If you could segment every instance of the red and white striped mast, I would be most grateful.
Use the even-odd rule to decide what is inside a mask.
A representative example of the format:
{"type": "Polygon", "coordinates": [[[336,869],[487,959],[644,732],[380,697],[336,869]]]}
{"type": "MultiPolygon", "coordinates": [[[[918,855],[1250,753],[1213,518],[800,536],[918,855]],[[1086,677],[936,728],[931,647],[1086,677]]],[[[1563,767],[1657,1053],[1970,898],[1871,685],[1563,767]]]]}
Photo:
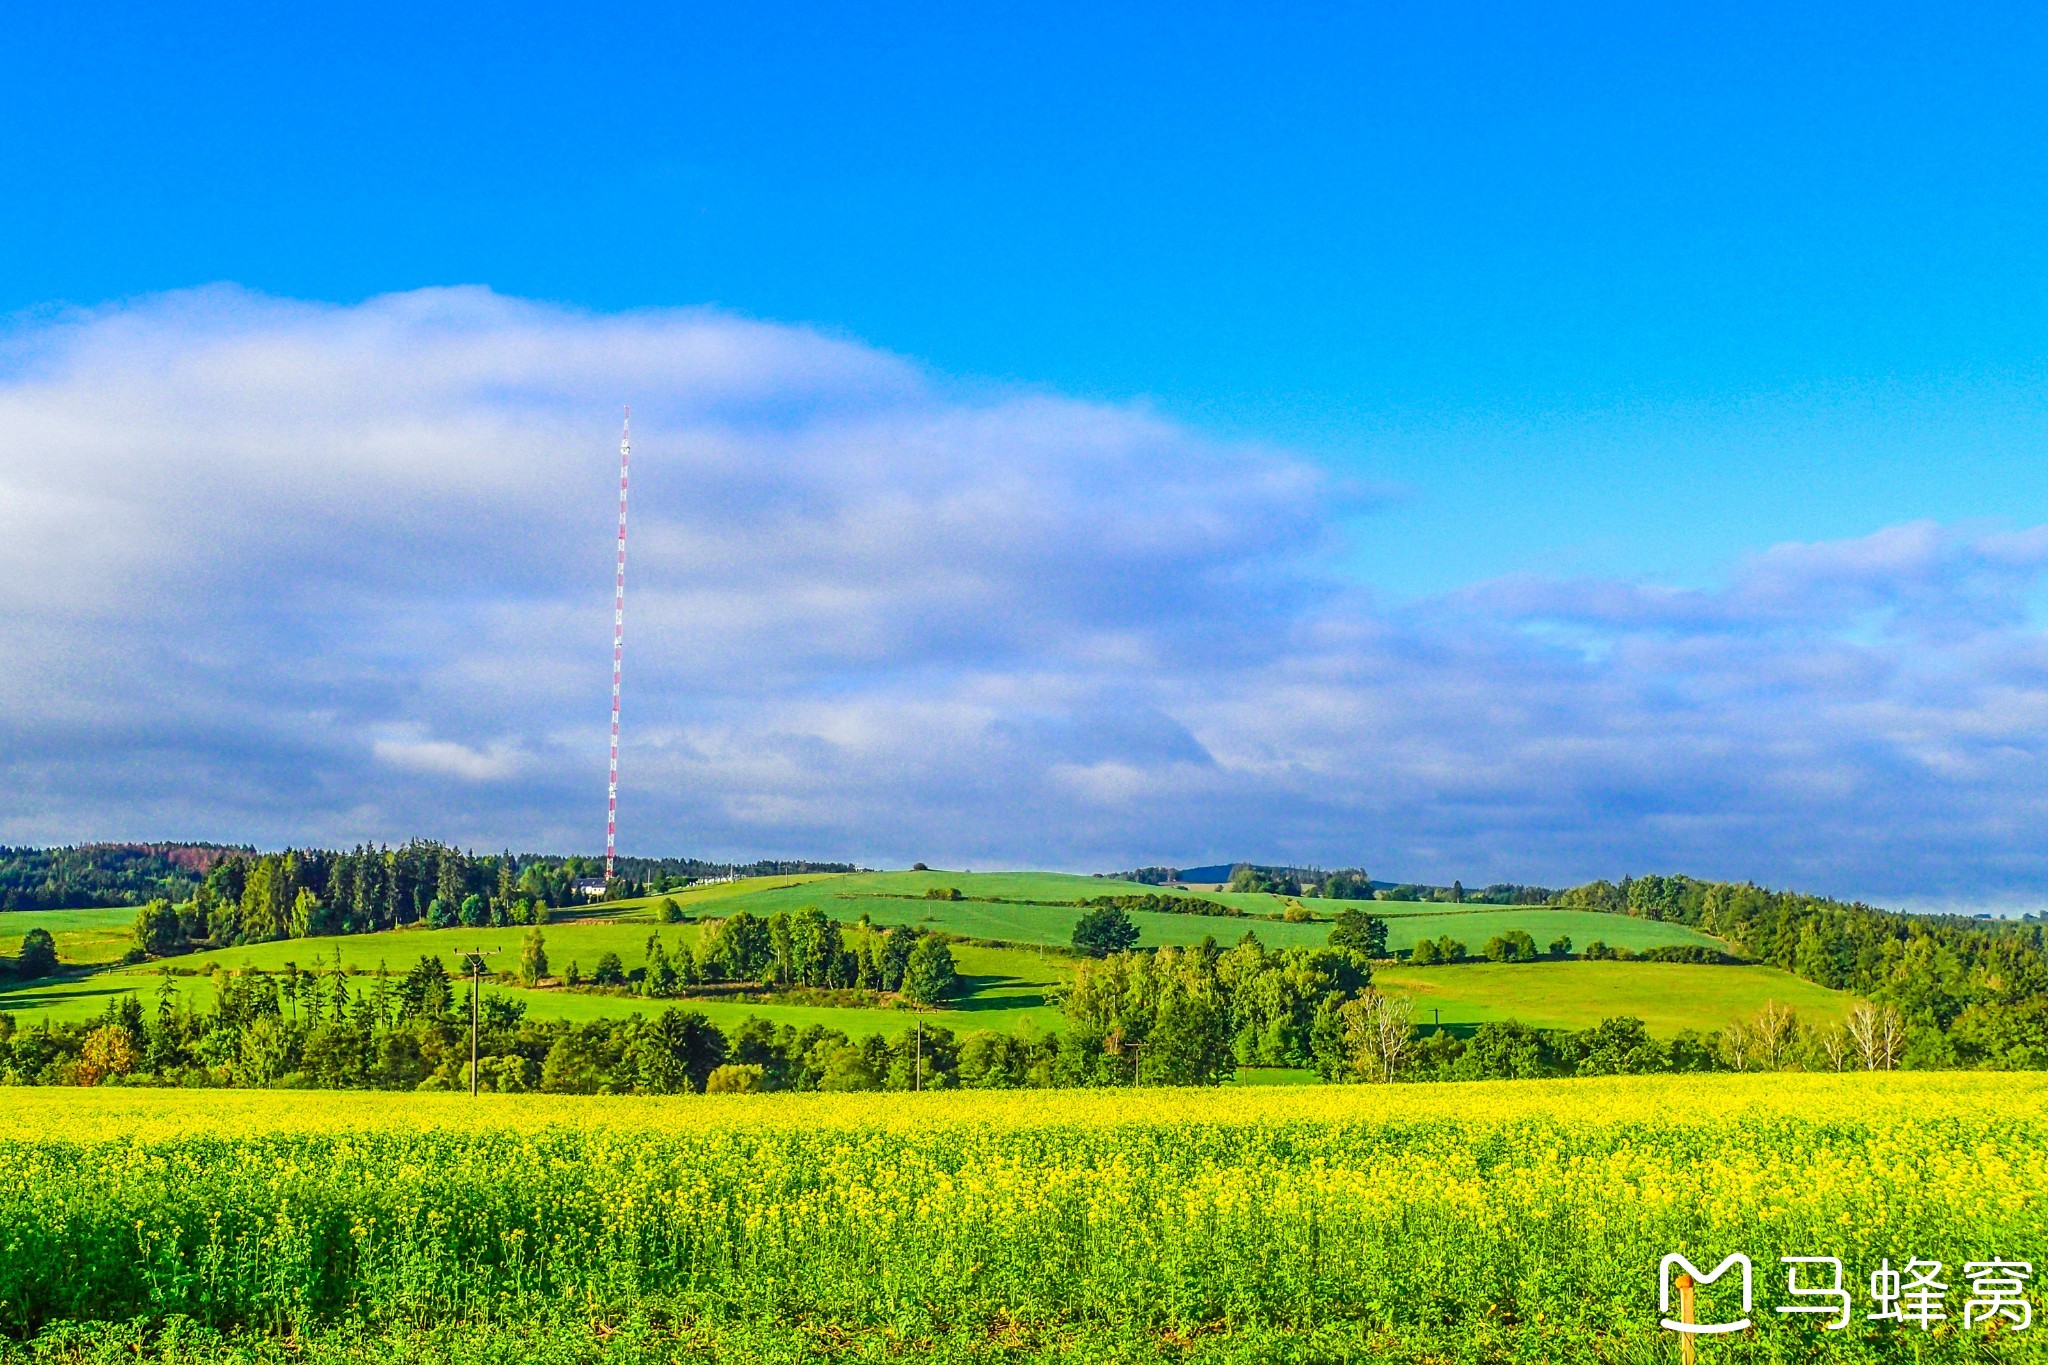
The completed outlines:
{"type": "Polygon", "coordinates": [[[630,455],[630,407],[625,410],[620,447],[619,505],[615,586],[614,637],[612,668],[608,802],[606,829],[606,882],[613,881],[615,869],[615,841],[618,782],[619,730],[623,644],[623,614],[627,537],[628,481],[630,455]]]}

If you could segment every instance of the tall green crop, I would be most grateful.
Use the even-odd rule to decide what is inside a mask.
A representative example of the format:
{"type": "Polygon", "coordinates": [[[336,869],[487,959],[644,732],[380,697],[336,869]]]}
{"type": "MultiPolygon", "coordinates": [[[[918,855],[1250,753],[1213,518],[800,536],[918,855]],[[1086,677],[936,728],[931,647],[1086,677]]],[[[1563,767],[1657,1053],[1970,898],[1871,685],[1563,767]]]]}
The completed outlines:
{"type": "MultiPolygon", "coordinates": [[[[1835,1255],[1854,1268],[1909,1259],[2048,1261],[2048,1089],[2036,1080],[1970,1077],[1765,1077],[1267,1091],[625,1100],[13,1091],[0,1138],[0,1329],[21,1337],[68,1322],[182,1322],[279,1338],[355,1324],[393,1332],[458,1321],[505,1333],[542,1319],[658,1323],[665,1332],[787,1333],[846,1342],[1109,1341],[1168,1354],[1252,1341],[1527,1355],[1672,1356],[1656,1305],[1659,1259],[1747,1252],[1767,1293],[1780,1255],[1835,1255]]],[[[2009,1359],[2048,1355],[2048,1333],[1928,1332],[1865,1322],[1835,1334],[1763,1309],[1747,1337],[1711,1343],[1721,1359],[2009,1359]]]]}

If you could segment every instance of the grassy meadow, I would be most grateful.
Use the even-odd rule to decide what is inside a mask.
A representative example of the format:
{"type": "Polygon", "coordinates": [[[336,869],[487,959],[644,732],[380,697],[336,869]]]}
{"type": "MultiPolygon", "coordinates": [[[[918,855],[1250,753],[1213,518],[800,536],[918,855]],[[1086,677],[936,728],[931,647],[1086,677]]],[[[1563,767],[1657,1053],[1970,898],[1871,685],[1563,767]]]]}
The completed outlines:
{"type": "Polygon", "coordinates": [[[96,965],[117,962],[133,947],[132,928],[136,912],[131,908],[91,908],[42,911],[15,911],[0,913],[0,941],[12,952],[23,935],[33,928],[41,928],[51,933],[61,960],[67,963],[96,965]]]}
{"type": "MultiPolygon", "coordinates": [[[[1860,1319],[1839,1334],[1776,1312],[1778,1255],[1838,1255],[1858,1285],[1881,1260],[2033,1258],[2048,1244],[2048,1082],[2039,1076],[1954,1073],[1673,1077],[1342,1088],[629,1098],[80,1090],[15,1092],[0,1122],[0,1359],[1018,1361],[1673,1361],[1676,1342],[1658,1327],[1657,1264],[1670,1251],[1707,1266],[1739,1249],[1758,1264],[1756,1329],[1701,1346],[1704,1361],[2041,1360],[2035,1334],[1961,1329],[1961,1275],[1938,1332],[1860,1319]]],[[[1705,1312],[1734,1312],[1720,1286],[1701,1295],[1705,1312]]]]}
{"type": "MultiPolygon", "coordinates": [[[[543,929],[552,971],[558,976],[574,961],[587,978],[604,952],[616,953],[629,971],[645,964],[648,937],[657,933],[669,949],[695,944],[705,922],[745,910],[762,917],[813,905],[843,923],[909,924],[954,935],[964,995],[929,1017],[957,1031],[1044,1032],[1061,1025],[1046,992],[1070,975],[1073,960],[1064,952],[1081,911],[1072,902],[1112,894],[1180,894],[1115,879],[1041,872],[976,873],[942,870],[749,879],[672,893],[688,921],[662,925],[656,918],[657,897],[564,909],[543,929]],[[954,888],[973,900],[926,900],[934,888],[954,888]]],[[[1377,973],[1382,988],[1412,998],[1418,1022],[1459,1028],[1510,1017],[1543,1028],[1584,1028],[1616,1013],[1641,1016],[1656,1034],[1714,1030],[1777,999],[1815,1020],[1838,1017],[1851,1001],[1772,968],[1570,961],[1515,965],[1479,963],[1423,968],[1386,964],[1377,973]]],[[[0,988],[0,1008],[24,1024],[88,1020],[121,994],[141,994],[151,1006],[167,980],[189,1005],[211,1004],[210,970],[332,969],[401,974],[425,954],[457,973],[465,950],[496,951],[490,965],[510,969],[518,960],[526,928],[404,929],[372,935],[278,941],[193,954],[126,968],[132,909],[13,912],[0,918],[0,937],[47,927],[68,970],[58,977],[0,988]]],[[[1631,949],[1716,942],[1684,926],[1578,910],[1374,902],[1369,909],[1388,920],[1390,949],[1405,953],[1416,941],[1450,935],[1476,953],[1487,937],[1521,928],[1542,947],[1566,935],[1580,951],[1596,940],[1631,949]]],[[[1320,945],[1341,903],[1308,900],[1315,920],[1293,924],[1278,918],[1291,902],[1269,895],[1214,893],[1201,896],[1236,906],[1244,917],[1134,912],[1141,945],[1192,945],[1212,936],[1225,946],[1253,932],[1270,948],[1320,945]]],[[[688,1002],[723,1028],[754,1014],[777,1024],[834,1027],[852,1036],[897,1034],[915,1019],[907,1010],[709,997],[688,1002]]],[[[537,1019],[585,1020],[647,1012],[657,1005],[638,996],[498,985],[537,1019]]]]}
{"type": "Polygon", "coordinates": [[[1376,986],[1411,999],[1418,1024],[1470,1025],[1512,1019],[1545,1027],[1584,1029],[1612,1016],[1633,1016],[1643,1019],[1653,1034],[1666,1037],[1685,1028],[1706,1032],[1754,1014],[1770,1001],[1791,1006],[1809,1023],[1826,1023],[1841,1019],[1855,1002],[1850,998],[1772,967],[1602,961],[1516,964],[1483,962],[1441,967],[1384,966],[1375,971],[1376,986]]]}

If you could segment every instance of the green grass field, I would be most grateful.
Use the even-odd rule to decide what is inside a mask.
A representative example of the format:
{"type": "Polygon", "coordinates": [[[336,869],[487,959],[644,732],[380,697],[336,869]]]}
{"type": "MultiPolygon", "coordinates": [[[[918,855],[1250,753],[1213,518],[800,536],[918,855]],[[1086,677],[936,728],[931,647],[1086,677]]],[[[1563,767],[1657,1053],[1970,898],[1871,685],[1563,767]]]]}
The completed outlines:
{"type": "MultiPolygon", "coordinates": [[[[167,978],[185,1005],[210,1007],[213,992],[207,969],[280,971],[290,963],[304,970],[330,970],[338,959],[342,969],[370,975],[382,967],[400,976],[423,956],[436,956],[452,974],[461,971],[461,954],[471,949],[498,950],[492,968],[516,966],[528,928],[432,929],[409,928],[381,934],[281,941],[197,953],[133,967],[67,973],[56,978],[0,989],[0,1009],[23,1022],[74,1022],[98,1015],[114,997],[137,993],[151,1009],[167,978]]],[[[987,1030],[1002,1032],[1058,1027],[1058,1010],[1045,1002],[1045,989],[1070,971],[1070,958],[1035,948],[962,945],[954,953],[966,995],[942,1010],[922,1012],[927,1020],[958,1031],[987,1030]]],[[[647,938],[657,933],[671,949],[696,943],[701,925],[655,923],[651,905],[621,902],[602,917],[593,911],[542,928],[552,969],[558,976],[574,960],[587,977],[605,951],[617,952],[628,970],[645,965],[647,938]]],[[[914,1025],[918,1013],[898,1008],[850,1008],[699,999],[686,1002],[723,1027],[753,1016],[799,1028],[814,1024],[839,1029],[853,1036],[896,1033],[914,1025]]],[[[530,1018],[584,1020],[655,1012],[669,1004],[639,997],[498,985],[494,988],[526,1004],[530,1018]]],[[[124,927],[133,921],[133,910],[40,912],[37,916],[114,917],[124,926],[114,949],[86,962],[116,962],[129,945],[124,927]]],[[[709,903],[724,903],[739,894],[718,886],[727,896],[676,898],[694,913],[709,903]]],[[[60,959],[71,959],[59,938],[60,959]]]]}
{"type": "Polygon", "coordinates": [[[707,914],[723,914],[744,908],[760,916],[813,904],[843,922],[866,917],[878,924],[910,923],[967,937],[1033,944],[1066,945],[1082,909],[1060,904],[998,904],[980,900],[932,901],[921,899],[926,890],[951,886],[966,896],[1072,902],[1105,895],[1154,893],[1218,901],[1246,911],[1246,918],[1135,912],[1141,946],[1190,945],[1210,936],[1227,945],[1252,931],[1270,948],[1317,945],[1328,941],[1330,915],[1355,905],[1388,919],[1390,948],[1405,952],[1418,939],[1452,935],[1476,953],[1487,938],[1513,928],[1526,929],[1543,947],[1563,934],[1581,948],[1599,938],[1612,946],[1636,949],[1673,944],[1717,945],[1713,939],[1683,926],[1586,911],[1499,907],[1461,907],[1430,903],[1302,901],[1320,919],[1305,924],[1262,918],[1284,911],[1287,900],[1266,894],[1215,893],[1198,896],[1109,879],[1052,873],[929,872],[853,874],[731,897],[707,914]]]}
{"type": "MultiPolygon", "coordinates": [[[[1111,879],[1056,873],[976,873],[934,871],[850,874],[799,887],[768,889],[731,899],[707,914],[726,914],[744,908],[758,916],[813,905],[843,922],[866,919],[880,925],[911,924],[969,938],[1033,945],[1066,946],[1083,911],[1070,903],[1097,896],[1157,893],[1184,897],[1188,894],[1111,879]],[[956,888],[966,897],[996,897],[1043,902],[1001,904],[985,900],[937,901],[922,899],[927,889],[956,888]]],[[[1192,945],[1210,936],[1227,945],[1254,931],[1268,947],[1308,946],[1327,941],[1329,923],[1289,923],[1250,916],[1282,912],[1284,902],[1267,895],[1209,896],[1247,911],[1245,918],[1136,912],[1132,916],[1145,946],[1192,945]]]]}
{"type": "Polygon", "coordinates": [[[1717,940],[1685,926],[1589,911],[1533,908],[1493,908],[1466,910],[1430,907],[1428,911],[1388,917],[1389,949],[1406,952],[1420,939],[1434,939],[1447,935],[1466,944],[1469,951],[1477,955],[1487,939],[1517,928],[1531,934],[1540,951],[1560,936],[1570,938],[1576,951],[1582,951],[1595,940],[1603,940],[1611,947],[1626,947],[1634,950],[1669,945],[1695,945],[1724,948],[1717,940]]]}
{"type": "Polygon", "coordinates": [[[133,945],[132,930],[136,912],[131,908],[95,908],[42,911],[19,911],[0,914],[0,948],[10,955],[18,949],[20,938],[34,928],[43,928],[52,934],[61,962],[80,964],[99,964],[119,961],[133,945]]]}
{"type": "MultiPolygon", "coordinates": [[[[699,887],[672,895],[692,922],[664,925],[655,920],[657,897],[561,910],[543,931],[552,971],[557,977],[574,961],[587,977],[603,953],[616,952],[629,971],[645,964],[647,937],[657,932],[671,949],[696,942],[702,922],[744,909],[761,916],[813,905],[841,922],[915,925],[1004,946],[959,945],[955,955],[968,989],[962,999],[930,1017],[957,1031],[1055,1030],[1060,1020],[1045,991],[1072,971],[1064,949],[1081,911],[1069,903],[1097,895],[1157,893],[1158,888],[1096,877],[1040,872],[973,873],[941,870],[757,879],[699,887]],[[966,895],[1040,903],[923,900],[925,890],[952,886],[966,895]]],[[[1715,1029],[1775,998],[1816,1019],[1840,1014],[1847,999],[1772,969],[1624,963],[1548,962],[1518,966],[1475,964],[1438,968],[1382,967],[1380,983],[1415,1000],[1418,1022],[1466,1025],[1512,1017],[1542,1027],[1584,1027],[1614,1014],[1635,1014],[1666,1036],[1680,1028],[1715,1029]]],[[[122,968],[132,909],[14,912],[0,918],[0,938],[9,949],[30,926],[51,929],[67,972],[58,978],[0,989],[0,1007],[23,1023],[76,1021],[96,1015],[117,995],[139,993],[152,1007],[167,963],[122,968]]],[[[466,949],[496,950],[493,968],[515,969],[527,929],[406,929],[375,935],[285,941],[216,950],[172,959],[175,987],[189,1005],[211,1003],[207,969],[324,969],[402,973],[427,954],[455,972],[466,949]]],[[[1372,902],[1370,910],[1388,919],[1390,948],[1404,952],[1419,939],[1451,935],[1476,953],[1488,937],[1519,927],[1544,946],[1563,934],[1580,950],[1596,940],[1632,948],[1716,942],[1686,927],[1588,911],[1372,902]]],[[[1280,897],[1223,893],[1211,897],[1247,910],[1246,918],[1136,913],[1141,946],[1190,945],[1212,936],[1226,946],[1252,932],[1271,949],[1326,943],[1331,925],[1249,917],[1280,911],[1280,897]]],[[[723,1026],[754,1014],[777,1023],[832,1026],[853,1035],[899,1032],[915,1020],[907,1010],[711,1000],[688,1002],[723,1026]]],[[[580,1020],[649,1012],[662,1006],[639,997],[499,986],[525,1004],[532,1018],[580,1020]]],[[[1324,916],[1349,903],[1309,901],[1307,907],[1324,916]]]]}
{"type": "Polygon", "coordinates": [[[1733,1020],[1750,1016],[1772,1000],[1791,1006],[1809,1022],[1828,1022],[1844,1016],[1853,998],[1765,966],[1707,966],[1688,963],[1574,962],[1524,964],[1480,963],[1415,968],[1389,965],[1375,971],[1376,985],[1412,1000],[1417,1024],[1470,1025],[1513,1018],[1532,1026],[1575,1029],[1590,1027],[1604,1018],[1625,1015],[1642,1018],[1654,1034],[1667,1037],[1681,1029],[1718,1030],[1733,1020]]]}

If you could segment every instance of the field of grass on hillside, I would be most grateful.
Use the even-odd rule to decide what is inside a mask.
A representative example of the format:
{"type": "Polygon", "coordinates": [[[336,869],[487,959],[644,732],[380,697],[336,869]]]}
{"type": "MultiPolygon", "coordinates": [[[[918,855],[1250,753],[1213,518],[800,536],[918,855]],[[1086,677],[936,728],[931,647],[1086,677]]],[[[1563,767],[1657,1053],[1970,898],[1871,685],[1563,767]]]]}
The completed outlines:
{"type": "Polygon", "coordinates": [[[836,920],[918,925],[972,938],[1065,946],[1082,911],[1071,902],[1112,895],[1163,894],[1224,903],[1244,911],[1243,918],[1133,911],[1142,946],[1192,945],[1210,936],[1226,946],[1252,931],[1269,948],[1321,945],[1329,938],[1328,916],[1356,907],[1388,919],[1390,948],[1405,952],[1418,939],[1451,935],[1476,953],[1487,938],[1513,928],[1525,929],[1544,947],[1558,936],[1570,936],[1579,949],[1600,938],[1612,946],[1636,949],[1672,944],[1719,946],[1716,941],[1685,926],[1589,911],[1385,902],[1301,901],[1319,919],[1299,924],[1263,917],[1284,912],[1290,900],[1266,894],[1222,893],[1199,896],[1110,879],[1051,873],[974,873],[940,872],[847,874],[793,887],[764,889],[728,898],[709,914],[728,914],[743,908],[759,916],[815,904],[836,920]],[[927,890],[953,888],[969,899],[948,902],[922,899],[927,890]],[[1038,903],[994,903],[996,897],[1038,903]]]}
{"type": "Polygon", "coordinates": [[[1793,1007],[1806,1022],[1821,1024],[1841,1019],[1855,1002],[1849,997],[1771,967],[1599,961],[1525,964],[1481,963],[1415,968],[1389,964],[1374,972],[1379,988],[1411,999],[1417,1024],[1460,1026],[1513,1019],[1539,1028],[1584,1029],[1616,1015],[1642,1018],[1652,1033],[1665,1038],[1685,1028],[1707,1033],[1754,1014],[1772,1000],[1793,1007]]]}
{"type": "Polygon", "coordinates": [[[133,946],[132,928],[136,911],[130,907],[17,911],[0,913],[0,947],[10,953],[17,950],[21,937],[35,927],[51,932],[60,960],[68,964],[100,964],[119,961],[133,946]]]}
{"type": "MultiPolygon", "coordinates": [[[[0,987],[0,1011],[14,1014],[19,1023],[80,1021],[98,1015],[114,997],[138,993],[152,1009],[166,979],[186,1007],[212,1007],[213,993],[207,969],[278,971],[290,964],[304,970],[387,971],[400,976],[424,956],[435,956],[452,975],[461,972],[464,951],[497,951],[486,960],[493,969],[517,967],[527,927],[427,929],[411,927],[377,934],[282,940],[192,953],[146,964],[0,987]]],[[[958,1031],[1056,1029],[1059,1011],[1046,1002],[1045,989],[1069,973],[1071,960],[1033,948],[962,945],[954,952],[964,997],[925,1015],[927,1021],[958,1031]]],[[[671,950],[697,943],[700,923],[662,924],[655,920],[655,897],[571,910],[542,929],[552,971],[558,976],[574,961],[587,978],[604,952],[616,952],[628,971],[646,965],[648,936],[657,934],[671,950]]],[[[918,1012],[895,1008],[859,1008],[694,998],[686,1003],[724,1028],[754,1015],[779,1025],[835,1027],[853,1036],[896,1033],[914,1025],[918,1012]]],[[[0,925],[10,930],[16,921],[74,926],[55,932],[64,962],[116,963],[129,946],[133,909],[10,913],[0,925]],[[73,955],[71,945],[88,941],[98,956],[73,955]]],[[[492,986],[526,1006],[530,1018],[579,1020],[655,1013],[673,1003],[628,995],[492,986]]],[[[674,898],[692,915],[727,914],[750,893],[790,885],[792,877],[706,887],[674,898]]]]}
{"type": "MultiPolygon", "coordinates": [[[[557,977],[574,961],[587,978],[604,952],[616,953],[629,971],[645,964],[648,935],[658,933],[671,950],[696,943],[702,921],[746,910],[761,917],[812,905],[844,923],[910,924],[1011,947],[957,946],[965,997],[930,1017],[957,1031],[1056,1030],[1060,1020],[1045,991],[1071,973],[1072,960],[1061,953],[1082,910],[1068,903],[1102,895],[1156,894],[1157,887],[1071,874],[933,871],[761,878],[671,893],[691,922],[658,924],[655,897],[563,909],[543,930],[552,971],[557,977]],[[994,899],[927,900],[926,890],[951,887],[970,897],[994,899]]],[[[1848,999],[1773,969],[1574,962],[1380,969],[1381,985],[1416,1000],[1418,1022],[1463,1025],[1513,1017],[1539,1027],[1578,1028],[1616,1014],[1636,1014],[1662,1035],[1683,1028],[1713,1030],[1775,998],[1814,1018],[1839,1016],[1848,999]]],[[[0,920],[0,934],[50,928],[65,964],[100,968],[0,990],[0,1008],[24,1023],[78,1021],[98,1014],[113,996],[138,992],[152,1003],[170,967],[175,988],[188,1006],[211,1005],[208,967],[321,970],[403,973],[426,954],[456,973],[465,949],[496,950],[492,968],[516,968],[526,928],[404,929],[371,935],[281,941],[213,950],[129,968],[112,967],[129,948],[132,909],[12,912],[0,920]]],[[[1390,948],[1403,953],[1420,939],[1450,935],[1475,952],[1492,935],[1522,928],[1542,947],[1564,934],[1579,951],[1595,941],[1633,948],[1717,942],[1684,926],[1580,910],[1355,902],[1388,920],[1390,948]]],[[[1225,946],[1252,932],[1269,948],[1321,945],[1331,925],[1250,917],[1279,911],[1286,902],[1270,895],[1212,895],[1247,911],[1245,918],[1134,912],[1142,946],[1191,945],[1211,936],[1225,946]]],[[[725,1027],[754,1014],[776,1023],[831,1026],[852,1034],[895,1033],[914,1021],[906,1010],[694,999],[687,1003],[725,1027]]],[[[497,986],[525,1004],[532,1018],[581,1020],[657,1011],[664,1003],[631,996],[497,986]]],[[[1355,903],[1307,901],[1320,916],[1355,903]]]]}

